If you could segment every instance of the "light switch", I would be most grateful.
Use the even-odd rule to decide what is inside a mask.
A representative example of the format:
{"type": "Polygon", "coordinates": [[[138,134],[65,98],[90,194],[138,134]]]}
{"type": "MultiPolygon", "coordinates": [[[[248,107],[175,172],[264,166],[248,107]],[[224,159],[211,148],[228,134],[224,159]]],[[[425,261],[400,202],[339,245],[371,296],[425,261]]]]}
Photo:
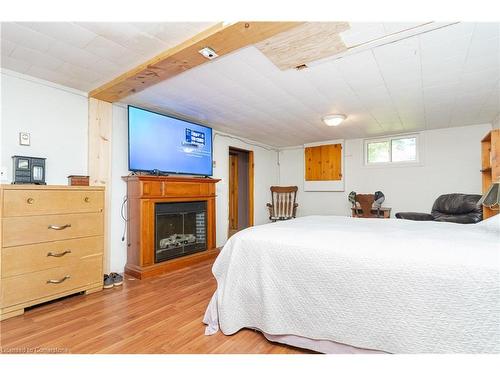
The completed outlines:
{"type": "Polygon", "coordinates": [[[19,144],[25,146],[30,146],[30,133],[24,132],[20,132],[19,135],[19,144]]]}

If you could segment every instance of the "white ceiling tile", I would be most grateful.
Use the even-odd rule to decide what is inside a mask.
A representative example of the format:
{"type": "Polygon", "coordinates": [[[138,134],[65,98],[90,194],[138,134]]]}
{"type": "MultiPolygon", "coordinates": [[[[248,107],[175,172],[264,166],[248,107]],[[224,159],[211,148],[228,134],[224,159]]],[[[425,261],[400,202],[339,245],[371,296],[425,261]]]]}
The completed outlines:
{"type": "Polygon", "coordinates": [[[403,89],[403,91],[415,89],[416,90],[420,90],[422,83],[422,73],[420,63],[417,56],[416,58],[409,60],[402,60],[398,63],[394,64],[379,63],[380,70],[385,83],[391,92],[393,90],[403,89]]]}
{"type": "Polygon", "coordinates": [[[20,60],[27,61],[31,61],[36,64],[42,68],[49,70],[55,70],[59,68],[63,63],[63,61],[59,59],[54,57],[49,54],[38,51],[20,46],[18,46],[13,51],[10,56],[15,59],[20,60]]]}
{"type": "Polygon", "coordinates": [[[439,64],[439,61],[443,59],[450,59],[454,58],[458,61],[462,62],[467,55],[472,35],[474,28],[474,24],[468,23],[458,23],[460,24],[445,27],[419,36],[421,56],[423,65],[427,63],[431,64],[435,63],[439,64]]]}
{"type": "Polygon", "coordinates": [[[467,59],[463,69],[464,73],[474,72],[474,71],[491,69],[491,70],[500,68],[500,53],[491,52],[493,53],[484,53],[480,55],[469,56],[467,59]]]}
{"type": "Polygon", "coordinates": [[[16,44],[10,42],[10,41],[2,39],[1,42],[1,56],[9,56],[15,48],[16,46],[16,44]]]}
{"type": "Polygon", "coordinates": [[[455,56],[450,57],[442,57],[422,58],[422,84],[424,88],[429,86],[448,85],[457,84],[460,80],[464,64],[465,58],[458,58],[455,56]]]}
{"type": "Polygon", "coordinates": [[[468,58],[476,56],[488,55],[494,53],[500,54],[500,37],[495,38],[483,39],[473,38],[470,45],[468,52],[468,58]]]}
{"type": "Polygon", "coordinates": [[[44,35],[29,28],[25,27],[13,22],[1,22],[1,36],[2,40],[6,40],[16,44],[27,48],[36,49],[43,52],[48,50],[50,45],[56,41],[54,39],[44,35]]]}
{"type": "Polygon", "coordinates": [[[412,38],[405,39],[401,41],[384,45],[374,48],[373,52],[379,64],[383,64],[387,66],[398,65],[401,60],[406,61],[415,61],[419,62],[419,39],[416,37],[410,37],[412,38]]]}
{"type": "Polygon", "coordinates": [[[73,78],[59,72],[48,70],[38,66],[33,66],[25,73],[51,82],[53,82],[64,86],[71,87],[83,87],[84,90],[89,88],[91,86],[87,83],[77,79],[73,79],[73,78]]]}
{"type": "Polygon", "coordinates": [[[59,71],[66,75],[75,79],[76,80],[81,80],[90,84],[102,79],[102,76],[94,70],[90,69],[83,68],[73,64],[69,63],[64,63],[59,69],[59,71]]]}
{"type": "Polygon", "coordinates": [[[451,86],[438,86],[425,89],[423,97],[426,108],[435,108],[446,107],[454,102],[456,95],[456,89],[451,86]]]}
{"type": "Polygon", "coordinates": [[[97,63],[101,58],[98,56],[83,49],[74,47],[63,42],[58,41],[51,45],[48,50],[47,53],[60,59],[65,62],[66,62],[86,68],[100,69],[100,67],[97,63]]]}
{"type": "Polygon", "coordinates": [[[155,37],[145,33],[141,32],[121,43],[124,47],[144,56],[145,60],[146,59],[156,56],[156,51],[161,50],[167,50],[169,46],[165,43],[159,39],[155,37]]]}
{"type": "Polygon", "coordinates": [[[419,26],[423,24],[423,22],[384,22],[383,25],[385,32],[388,34],[400,32],[414,28],[419,26]]]}
{"type": "Polygon", "coordinates": [[[371,51],[366,51],[357,54],[348,56],[344,58],[335,61],[336,65],[342,73],[343,77],[349,85],[357,91],[362,90],[368,87],[383,85],[384,82],[376,62],[371,51]]]}
{"type": "Polygon", "coordinates": [[[479,22],[475,24],[473,36],[473,42],[477,40],[499,39],[500,35],[500,23],[496,22],[479,22]]]}
{"type": "Polygon", "coordinates": [[[29,28],[57,40],[62,41],[75,47],[83,48],[91,42],[97,35],[89,30],[70,22],[22,22],[21,25],[29,28]]]}
{"type": "Polygon", "coordinates": [[[26,73],[32,65],[28,62],[23,60],[18,60],[6,55],[2,55],[1,58],[1,64],[2,68],[3,68],[15,71],[21,73],[26,73]]]}
{"type": "Polygon", "coordinates": [[[434,129],[448,127],[450,124],[451,114],[451,110],[446,108],[444,109],[438,109],[431,111],[426,111],[426,128],[430,129],[434,129]]]}
{"type": "Polygon", "coordinates": [[[140,30],[132,24],[123,22],[78,22],[77,25],[95,34],[119,44],[122,44],[129,39],[140,33],[140,30]]]}
{"type": "Polygon", "coordinates": [[[124,47],[114,42],[104,38],[100,36],[98,36],[89,43],[84,49],[89,52],[98,56],[109,60],[113,62],[128,66],[132,63],[137,60],[137,55],[128,50],[124,47]]]}
{"type": "Polygon", "coordinates": [[[195,34],[203,31],[214,25],[214,23],[206,22],[176,22],[148,23],[144,22],[138,23],[131,23],[139,29],[173,46],[181,43],[186,40],[186,34],[195,34]]]}
{"type": "Polygon", "coordinates": [[[383,36],[386,34],[383,23],[381,23],[350,22],[350,29],[340,33],[341,37],[345,44],[349,47],[368,42],[383,36]]]}

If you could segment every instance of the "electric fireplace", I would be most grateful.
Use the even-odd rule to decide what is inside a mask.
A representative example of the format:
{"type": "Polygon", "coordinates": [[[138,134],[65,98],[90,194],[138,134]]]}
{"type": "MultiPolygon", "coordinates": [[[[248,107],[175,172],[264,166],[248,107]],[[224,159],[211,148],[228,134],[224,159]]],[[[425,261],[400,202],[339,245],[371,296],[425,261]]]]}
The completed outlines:
{"type": "Polygon", "coordinates": [[[157,263],[168,260],[207,250],[207,205],[206,201],[196,201],[192,202],[155,203],[155,263],[157,263]]]}

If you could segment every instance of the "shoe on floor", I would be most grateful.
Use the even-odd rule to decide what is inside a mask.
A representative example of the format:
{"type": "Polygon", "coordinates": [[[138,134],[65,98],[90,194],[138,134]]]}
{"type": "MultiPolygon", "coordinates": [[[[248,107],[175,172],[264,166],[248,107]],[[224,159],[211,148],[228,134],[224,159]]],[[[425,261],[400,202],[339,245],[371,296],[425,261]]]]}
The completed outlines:
{"type": "Polygon", "coordinates": [[[103,287],[104,289],[108,289],[113,287],[114,286],[113,277],[110,276],[112,275],[104,274],[103,287]]]}
{"type": "Polygon", "coordinates": [[[123,284],[123,278],[120,274],[113,272],[109,275],[111,279],[112,277],[113,286],[119,286],[123,284]]]}

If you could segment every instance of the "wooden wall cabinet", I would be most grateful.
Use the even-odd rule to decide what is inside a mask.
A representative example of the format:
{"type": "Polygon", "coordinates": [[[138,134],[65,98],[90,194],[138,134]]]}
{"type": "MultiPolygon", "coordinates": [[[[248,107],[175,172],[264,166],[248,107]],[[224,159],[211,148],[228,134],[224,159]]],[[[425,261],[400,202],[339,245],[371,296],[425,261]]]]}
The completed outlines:
{"type": "Polygon", "coordinates": [[[306,147],[305,150],[305,181],[337,181],[342,179],[341,161],[342,153],[341,155],[342,148],[342,144],[329,144],[320,146],[306,147]]]}
{"type": "MultiPolygon", "coordinates": [[[[500,129],[494,129],[487,134],[481,141],[481,164],[482,186],[483,195],[489,188],[493,181],[498,181],[500,178],[500,129]]],[[[487,207],[483,207],[483,219],[486,219],[499,213],[499,212],[491,209],[487,207]]]]}
{"type": "Polygon", "coordinates": [[[216,246],[216,210],[215,203],[216,195],[215,184],[221,180],[209,178],[196,178],[161,176],[145,176],[136,175],[123,177],[127,184],[128,210],[127,244],[128,248],[125,272],[137,278],[142,279],[181,268],[208,259],[216,257],[218,253],[216,246]],[[207,209],[207,250],[202,252],[166,261],[155,263],[155,204],[165,202],[189,202],[191,201],[205,201],[207,209]]]}
{"type": "Polygon", "coordinates": [[[104,221],[104,187],[39,186],[35,185],[0,185],[0,320],[22,314],[27,307],[79,292],[89,293],[101,290],[103,282],[104,221]]]}

